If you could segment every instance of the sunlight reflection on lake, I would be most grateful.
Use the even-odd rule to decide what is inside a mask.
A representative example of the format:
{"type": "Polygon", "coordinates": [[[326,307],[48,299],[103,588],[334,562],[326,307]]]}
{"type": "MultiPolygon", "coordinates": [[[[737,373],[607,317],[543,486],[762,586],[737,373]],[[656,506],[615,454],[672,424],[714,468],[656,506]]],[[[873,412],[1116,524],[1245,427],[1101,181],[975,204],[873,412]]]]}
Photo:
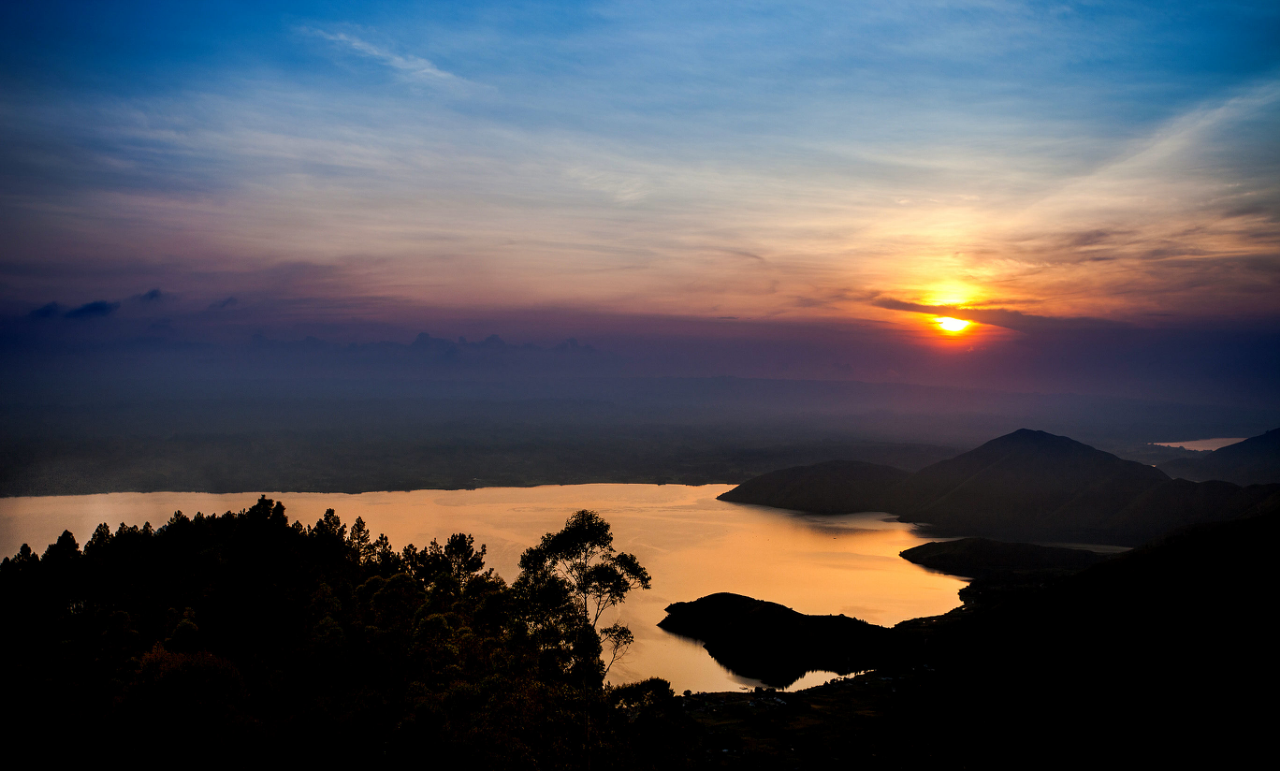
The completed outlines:
{"type": "MultiPolygon", "coordinates": [[[[631,595],[619,618],[630,625],[637,639],[629,654],[614,666],[609,679],[617,684],[655,675],[669,680],[677,692],[734,690],[759,683],[735,677],[712,660],[700,645],[657,629],[667,605],[724,590],[776,602],[809,614],[845,614],[886,626],[909,618],[940,614],[957,606],[962,580],[927,571],[898,557],[898,552],[928,541],[884,513],[825,517],[723,502],[714,498],[732,486],[630,485],[593,485],[344,494],[272,493],[267,496],[283,501],[289,517],[311,525],[330,507],[348,524],[361,516],[374,534],[386,533],[395,549],[412,542],[420,547],[455,532],[469,532],[488,547],[488,565],[509,582],[517,575],[519,554],[548,531],[558,530],[573,510],[596,509],[613,527],[616,548],[634,553],[654,578],[652,590],[631,595]]],[[[39,553],[65,529],[70,529],[82,546],[99,522],[162,525],[174,511],[214,513],[247,508],[258,498],[255,494],[121,493],[102,495],[0,499],[0,555],[12,555],[24,541],[39,553]]],[[[830,673],[812,673],[791,687],[797,690],[832,678],[830,673]]]]}

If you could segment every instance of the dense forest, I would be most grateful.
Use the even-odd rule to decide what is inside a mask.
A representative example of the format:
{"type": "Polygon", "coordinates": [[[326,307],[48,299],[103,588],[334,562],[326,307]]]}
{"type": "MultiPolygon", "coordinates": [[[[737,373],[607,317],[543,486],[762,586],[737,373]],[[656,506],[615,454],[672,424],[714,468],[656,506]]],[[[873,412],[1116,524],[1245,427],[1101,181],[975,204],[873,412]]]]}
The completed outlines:
{"type": "Polygon", "coordinates": [[[657,679],[619,688],[604,686],[607,659],[624,651],[632,636],[625,627],[599,628],[601,613],[650,581],[633,556],[613,551],[609,525],[592,512],[580,512],[522,556],[520,576],[509,585],[484,568],[485,548],[461,533],[420,550],[411,545],[395,552],[385,537],[373,538],[359,518],[349,529],[331,509],[312,526],[288,522],[283,505],[263,497],[250,510],[211,516],[175,514],[160,528],[100,525],[81,549],[69,531],[39,555],[26,547],[0,564],[0,609],[6,622],[3,642],[10,692],[22,706],[12,735],[59,754],[120,755],[156,759],[230,757],[249,751],[298,761],[415,760],[429,755],[435,762],[482,768],[647,768],[694,755],[669,685],[657,679]]]}

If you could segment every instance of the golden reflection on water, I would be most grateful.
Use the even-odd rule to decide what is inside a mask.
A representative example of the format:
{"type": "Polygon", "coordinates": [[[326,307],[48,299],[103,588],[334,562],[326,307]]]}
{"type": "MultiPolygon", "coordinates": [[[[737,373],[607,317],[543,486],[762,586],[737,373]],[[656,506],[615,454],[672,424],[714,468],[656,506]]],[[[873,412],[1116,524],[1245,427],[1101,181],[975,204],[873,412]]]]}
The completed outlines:
{"type": "MultiPolygon", "coordinates": [[[[509,582],[518,574],[518,555],[546,532],[559,529],[571,512],[584,508],[597,510],[613,527],[616,548],[634,553],[654,577],[651,591],[634,593],[621,610],[620,620],[630,625],[637,639],[629,654],[613,666],[609,679],[617,684],[655,675],[669,680],[677,691],[733,690],[753,682],[738,679],[715,663],[699,645],[657,629],[667,605],[724,590],[776,602],[809,614],[845,614],[886,626],[918,616],[937,615],[957,606],[961,580],[927,571],[898,557],[900,551],[925,542],[908,526],[879,513],[821,517],[714,500],[731,485],[598,485],[380,492],[359,494],[277,493],[267,495],[283,502],[290,518],[313,524],[330,507],[348,524],[362,516],[373,533],[385,533],[397,549],[411,542],[420,547],[455,532],[469,532],[488,547],[488,565],[509,582]]],[[[12,555],[24,541],[39,553],[66,528],[83,544],[99,522],[162,525],[175,510],[210,513],[247,508],[257,499],[253,494],[121,493],[103,495],[0,499],[0,555],[12,555]]],[[[811,673],[792,688],[813,686],[832,677],[827,673],[811,673]]]]}

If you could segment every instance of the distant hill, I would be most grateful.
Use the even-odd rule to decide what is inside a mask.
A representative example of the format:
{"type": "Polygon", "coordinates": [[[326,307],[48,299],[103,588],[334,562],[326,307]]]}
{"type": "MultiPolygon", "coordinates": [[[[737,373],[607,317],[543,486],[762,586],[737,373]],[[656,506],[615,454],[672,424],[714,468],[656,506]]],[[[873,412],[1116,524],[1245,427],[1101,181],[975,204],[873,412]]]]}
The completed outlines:
{"type": "Polygon", "coordinates": [[[1252,514],[1266,507],[1269,503],[1280,502],[1280,484],[1240,486],[1224,481],[1193,482],[1183,479],[1174,479],[1150,490],[1130,503],[1112,519],[1110,526],[1118,532],[1144,533],[1165,532],[1174,528],[1199,523],[1228,521],[1252,514]]]}
{"type": "Polygon", "coordinates": [[[888,466],[857,461],[832,461],[826,463],[780,470],[755,477],[720,496],[720,500],[794,509],[825,514],[880,510],[891,504],[886,495],[912,475],[908,472],[888,466]]]}
{"type": "Polygon", "coordinates": [[[925,525],[935,534],[976,536],[1031,541],[1056,540],[1134,545],[1186,524],[1233,519],[1256,510],[1263,502],[1280,493],[1280,485],[1243,487],[1226,482],[1198,483],[1172,479],[1158,468],[1123,459],[1068,438],[1034,430],[1022,429],[993,440],[973,450],[926,467],[893,483],[894,475],[836,463],[785,470],[756,478],[721,496],[725,500],[824,513],[882,510],[925,525]]]}
{"type": "Polygon", "coordinates": [[[929,523],[935,530],[958,534],[1008,534],[1035,539],[1051,532],[1066,538],[1090,535],[1095,531],[1106,530],[1108,521],[1139,496],[1169,480],[1159,469],[1123,459],[1070,439],[1040,431],[1022,429],[993,440],[971,451],[927,467],[909,479],[897,495],[898,512],[910,520],[929,523]]]}
{"type": "Polygon", "coordinates": [[[1241,485],[1280,483],[1280,428],[1193,458],[1181,458],[1161,464],[1160,468],[1168,475],[1194,481],[1220,480],[1241,485]]]}

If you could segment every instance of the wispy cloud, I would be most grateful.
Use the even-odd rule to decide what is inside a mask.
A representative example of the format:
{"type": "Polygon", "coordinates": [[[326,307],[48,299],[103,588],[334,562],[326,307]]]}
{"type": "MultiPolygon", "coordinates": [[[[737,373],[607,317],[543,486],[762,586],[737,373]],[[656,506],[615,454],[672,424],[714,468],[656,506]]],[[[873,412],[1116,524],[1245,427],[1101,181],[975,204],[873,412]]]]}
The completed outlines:
{"type": "Polygon", "coordinates": [[[1030,314],[1001,308],[971,308],[956,306],[922,304],[898,300],[890,297],[876,297],[869,304],[880,308],[954,318],[988,324],[1026,333],[1121,329],[1128,325],[1108,320],[1085,317],[1053,317],[1030,314]]]}
{"type": "MultiPolygon", "coordinates": [[[[1193,63],[1171,67],[1162,40],[1125,33],[1160,21],[1141,7],[1119,21],[1062,20],[1021,2],[959,4],[867,2],[857,15],[819,3],[792,3],[785,15],[752,6],[728,19],[693,4],[616,4],[587,18],[528,9],[477,18],[406,9],[391,27],[385,14],[352,10],[289,29],[273,66],[248,73],[194,67],[175,91],[94,92],[63,101],[52,88],[36,103],[0,103],[0,190],[20,247],[0,263],[0,298],[28,310],[33,298],[61,297],[72,308],[108,290],[126,298],[140,286],[165,285],[166,306],[218,306],[234,295],[254,307],[257,273],[285,263],[342,266],[342,281],[294,276],[283,295],[335,298],[397,297],[422,306],[570,307],[750,318],[870,315],[879,323],[908,319],[905,309],[864,299],[866,287],[921,307],[961,306],[970,312],[1032,307],[1043,318],[1101,317],[1143,323],[1144,318],[1278,313],[1277,79],[1272,71],[1202,77],[1193,63]],[[299,36],[317,49],[410,88],[370,89],[369,78],[297,61],[299,36]],[[468,103],[406,97],[406,93],[466,93],[468,103]],[[75,269],[27,275],[28,266],[64,264],[75,269]],[[492,86],[479,86],[413,51],[492,86]]],[[[1181,24],[1164,32],[1216,52],[1243,22],[1217,9],[1222,34],[1181,24]]],[[[1026,314],[1002,318],[1017,329],[1043,324],[1026,314]]]]}
{"type": "Polygon", "coordinates": [[[367,58],[377,61],[394,70],[403,77],[414,81],[430,83],[449,82],[464,82],[453,74],[440,69],[430,61],[419,56],[399,54],[355,36],[340,32],[330,32],[312,27],[298,27],[300,33],[320,38],[367,58]]]}

